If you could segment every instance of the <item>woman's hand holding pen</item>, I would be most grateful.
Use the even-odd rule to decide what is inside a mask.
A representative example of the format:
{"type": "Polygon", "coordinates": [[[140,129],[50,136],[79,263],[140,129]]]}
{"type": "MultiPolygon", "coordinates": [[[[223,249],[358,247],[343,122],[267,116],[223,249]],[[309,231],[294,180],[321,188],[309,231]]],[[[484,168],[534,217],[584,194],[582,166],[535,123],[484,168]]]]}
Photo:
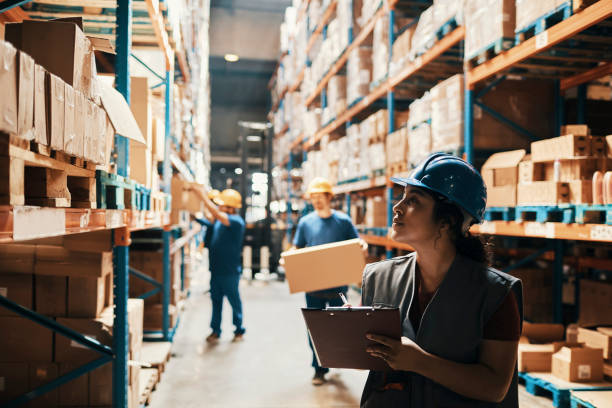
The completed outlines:
{"type": "Polygon", "coordinates": [[[418,372],[418,368],[426,356],[426,352],[412,340],[406,337],[402,337],[400,341],[383,336],[373,334],[369,334],[365,337],[379,344],[369,346],[366,350],[371,356],[383,359],[393,370],[412,371],[418,372]]]}

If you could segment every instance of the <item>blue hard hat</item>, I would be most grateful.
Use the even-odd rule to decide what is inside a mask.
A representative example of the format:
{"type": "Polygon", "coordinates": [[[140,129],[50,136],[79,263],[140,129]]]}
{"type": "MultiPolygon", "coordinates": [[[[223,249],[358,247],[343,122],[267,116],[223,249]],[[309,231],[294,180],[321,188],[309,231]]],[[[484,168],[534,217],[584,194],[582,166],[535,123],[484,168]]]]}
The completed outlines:
{"type": "Polygon", "coordinates": [[[393,182],[404,186],[409,185],[426,189],[438,193],[463,209],[478,222],[482,221],[486,204],[487,194],[485,184],[481,176],[472,165],[457,157],[443,153],[436,153],[431,155],[412,171],[408,178],[390,178],[393,182]]]}

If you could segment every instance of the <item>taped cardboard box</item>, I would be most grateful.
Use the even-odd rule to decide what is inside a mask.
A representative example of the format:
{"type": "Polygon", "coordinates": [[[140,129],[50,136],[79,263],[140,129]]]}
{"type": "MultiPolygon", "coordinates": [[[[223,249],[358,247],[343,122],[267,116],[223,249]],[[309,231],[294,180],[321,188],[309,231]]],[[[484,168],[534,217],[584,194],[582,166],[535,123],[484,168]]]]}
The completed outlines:
{"type": "Polygon", "coordinates": [[[603,330],[592,330],[584,328],[578,328],[578,341],[583,343],[589,347],[598,349],[602,349],[602,354],[604,359],[608,359],[612,358],[612,329],[608,328],[603,330]]]}
{"type": "Polygon", "coordinates": [[[90,318],[99,316],[105,308],[112,306],[113,302],[113,289],[112,274],[109,273],[104,276],[95,278],[71,277],[68,278],[68,287],[67,316],[74,317],[90,318]]]}
{"type": "Polygon", "coordinates": [[[586,327],[604,325],[612,325],[612,284],[605,282],[600,282],[581,278],[580,283],[579,310],[579,316],[578,323],[582,326],[586,327]]]}
{"type": "Polygon", "coordinates": [[[586,347],[563,347],[552,356],[552,372],[554,376],[563,380],[573,382],[594,382],[603,380],[603,366],[602,349],[598,349],[586,347]]]}
{"type": "Polygon", "coordinates": [[[555,205],[565,203],[569,203],[570,199],[569,183],[549,181],[542,181],[525,184],[518,184],[517,191],[517,205],[527,206],[532,205],[555,205]]]}
{"type": "MultiPolygon", "coordinates": [[[[31,310],[33,309],[33,275],[25,274],[9,274],[2,272],[0,275],[0,295],[11,301],[31,310]]],[[[3,307],[0,310],[0,316],[18,316],[17,314],[3,307]]]]}
{"type": "Polygon", "coordinates": [[[4,41],[0,41],[0,86],[3,91],[3,96],[0,100],[0,112],[3,112],[0,116],[0,131],[14,134],[17,133],[18,114],[17,87],[17,63],[16,59],[17,51],[12,45],[4,41]]]}
{"type": "Polygon", "coordinates": [[[286,273],[289,285],[290,293],[305,292],[310,292],[324,289],[328,289],[349,284],[361,282],[363,270],[365,265],[360,239],[353,239],[284,252],[281,255],[284,260],[286,273]]]}
{"type": "Polygon", "coordinates": [[[27,318],[2,316],[0,319],[0,332],[3,334],[0,337],[0,362],[22,362],[26,361],[47,362],[53,362],[53,341],[54,333],[47,328],[27,318]],[[29,347],[24,347],[25,343],[29,347]]]}
{"type": "Polygon", "coordinates": [[[487,188],[487,207],[497,207],[516,206],[517,202],[517,186],[519,178],[519,167],[526,154],[525,150],[519,150],[497,153],[489,157],[482,167],[481,173],[487,188]]]}
{"type": "Polygon", "coordinates": [[[46,72],[42,66],[35,64],[34,72],[34,138],[35,142],[43,145],[44,146],[48,146],[50,141],[49,138],[46,107],[47,89],[46,72]]]}
{"type": "Polygon", "coordinates": [[[541,140],[531,143],[531,154],[533,162],[541,162],[552,161],[560,159],[570,159],[578,157],[587,156],[591,155],[591,142],[590,138],[586,136],[570,135],[567,135],[549,139],[541,140]]]}
{"type": "Polygon", "coordinates": [[[34,139],[34,80],[35,74],[34,65],[34,60],[30,56],[23,52],[19,52],[16,60],[18,64],[17,72],[18,74],[18,107],[17,132],[19,137],[28,141],[34,139]]]}

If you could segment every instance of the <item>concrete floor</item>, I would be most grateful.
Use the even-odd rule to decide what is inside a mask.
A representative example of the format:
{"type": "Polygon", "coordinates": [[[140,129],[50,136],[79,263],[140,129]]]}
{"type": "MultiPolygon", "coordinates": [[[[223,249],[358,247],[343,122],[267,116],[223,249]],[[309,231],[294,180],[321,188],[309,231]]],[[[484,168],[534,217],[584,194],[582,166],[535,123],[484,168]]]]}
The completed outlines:
{"type": "MultiPolygon", "coordinates": [[[[306,331],[300,310],[305,305],[303,295],[290,295],[286,283],[241,282],[241,290],[245,313],[244,320],[247,331],[244,341],[232,344],[231,310],[227,300],[224,306],[223,332],[220,343],[214,346],[207,346],[203,339],[210,333],[209,324],[211,308],[209,295],[205,294],[207,287],[206,276],[194,280],[191,297],[187,301],[173,345],[173,355],[159,384],[151,399],[153,408],[182,407],[240,407],[257,408],[358,407],[367,372],[353,370],[332,370],[328,375],[328,383],[317,388],[310,384],[313,371],[310,365],[311,354],[307,344],[306,331]]],[[[521,387],[521,407],[553,407],[550,400],[529,395],[521,387]]],[[[349,294],[349,302],[358,303],[358,294],[349,294]]]]}

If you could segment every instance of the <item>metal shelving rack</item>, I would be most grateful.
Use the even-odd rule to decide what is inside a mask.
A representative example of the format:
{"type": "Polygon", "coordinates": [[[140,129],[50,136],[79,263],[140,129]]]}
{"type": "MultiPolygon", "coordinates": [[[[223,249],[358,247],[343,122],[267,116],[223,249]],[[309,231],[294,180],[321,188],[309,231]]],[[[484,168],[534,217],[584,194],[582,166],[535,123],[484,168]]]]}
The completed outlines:
{"type": "MultiPolygon", "coordinates": [[[[168,209],[163,212],[127,210],[32,208],[23,209],[11,207],[0,209],[0,243],[9,243],[29,239],[109,229],[113,230],[113,285],[114,309],[113,346],[109,347],[57,323],[53,320],[25,308],[0,295],[0,305],[7,308],[88,348],[100,353],[101,357],[45,385],[38,387],[3,406],[16,407],[35,398],[109,362],[113,363],[113,407],[128,407],[128,359],[129,337],[127,315],[127,305],[129,294],[129,258],[130,232],[143,229],[162,228],[163,252],[163,281],[154,283],[157,289],[162,291],[162,329],[157,340],[171,341],[175,330],[169,326],[170,274],[170,254],[183,250],[186,244],[197,235],[199,228],[189,231],[170,245],[172,231],[168,209]],[[37,236],[25,237],[19,235],[16,227],[28,217],[31,223],[32,217],[43,217],[50,213],[62,221],[45,230],[37,236]]],[[[163,79],[161,85],[165,85],[165,151],[163,163],[163,192],[170,194],[171,174],[170,152],[172,139],[171,130],[171,89],[173,84],[175,51],[171,48],[160,8],[160,2],[155,0],[144,0],[158,43],[164,54],[166,65],[165,76],[154,74],[163,79]]],[[[116,19],[116,87],[129,104],[130,98],[130,63],[132,39],[133,0],[117,0],[116,19]]],[[[119,175],[127,177],[129,170],[129,140],[116,134],[115,148],[117,171],[119,175]]],[[[0,12],[10,11],[17,16],[23,16],[24,12],[18,7],[32,0],[6,0],[0,3],[0,12]]],[[[190,76],[183,50],[177,45],[176,55],[183,76],[187,81],[190,76]]]]}

